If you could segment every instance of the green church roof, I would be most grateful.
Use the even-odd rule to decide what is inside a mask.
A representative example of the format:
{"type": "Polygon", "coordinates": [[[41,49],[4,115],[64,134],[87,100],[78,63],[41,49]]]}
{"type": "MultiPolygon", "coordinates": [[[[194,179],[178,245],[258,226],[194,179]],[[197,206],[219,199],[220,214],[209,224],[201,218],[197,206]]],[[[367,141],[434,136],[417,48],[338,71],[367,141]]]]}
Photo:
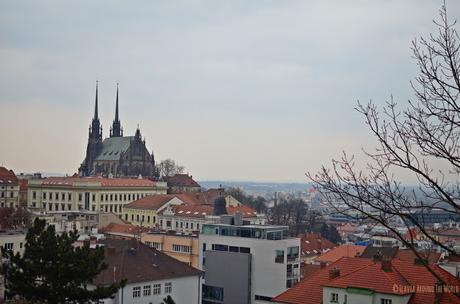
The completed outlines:
{"type": "Polygon", "coordinates": [[[100,153],[95,160],[98,161],[102,161],[119,160],[121,154],[127,151],[129,147],[131,142],[134,138],[134,136],[129,136],[125,137],[113,137],[104,139],[102,143],[102,149],[100,153]]]}

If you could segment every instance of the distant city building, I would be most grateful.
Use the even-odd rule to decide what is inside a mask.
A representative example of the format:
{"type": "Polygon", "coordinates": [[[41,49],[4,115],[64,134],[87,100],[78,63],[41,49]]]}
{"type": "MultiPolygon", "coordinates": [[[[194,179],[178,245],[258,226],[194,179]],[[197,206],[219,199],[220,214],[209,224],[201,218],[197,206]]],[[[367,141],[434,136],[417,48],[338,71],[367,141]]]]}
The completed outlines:
{"type": "Polygon", "coordinates": [[[295,285],[300,278],[300,238],[287,238],[288,226],[243,225],[241,217],[235,216],[233,226],[229,220],[227,224],[205,224],[199,237],[200,247],[200,267],[205,273],[203,289],[203,303],[237,303],[241,304],[254,303],[265,303],[278,294],[295,285]]]}
{"type": "Polygon", "coordinates": [[[331,242],[323,237],[322,237],[320,233],[308,233],[300,235],[301,249],[301,258],[302,262],[309,264],[313,262],[315,258],[319,256],[323,253],[328,251],[338,246],[338,245],[331,242]]]}
{"type": "Polygon", "coordinates": [[[154,154],[149,152],[146,147],[145,139],[142,138],[139,126],[133,136],[123,136],[123,130],[119,119],[118,96],[118,84],[117,87],[115,117],[110,132],[110,137],[103,140],[102,128],[98,114],[98,87],[96,84],[95,110],[89,132],[86,156],[79,169],[80,176],[89,176],[98,175],[111,176],[143,176],[152,177],[156,176],[154,154]]]}
{"type": "Polygon", "coordinates": [[[152,248],[161,251],[170,256],[178,260],[199,269],[199,248],[198,233],[167,232],[153,231],[151,232],[146,232],[141,234],[141,242],[152,248]]]}
{"type": "Polygon", "coordinates": [[[362,246],[350,244],[345,244],[334,248],[324,253],[315,259],[315,263],[322,263],[329,264],[335,262],[344,257],[359,257],[363,253],[367,246],[362,246]]]}
{"type": "Polygon", "coordinates": [[[14,172],[4,167],[0,167],[0,207],[18,208],[19,204],[19,192],[20,188],[19,185],[19,181],[14,172]]]}
{"type": "Polygon", "coordinates": [[[123,206],[131,202],[152,194],[165,194],[167,190],[166,183],[154,181],[148,179],[130,178],[112,178],[90,177],[52,177],[41,179],[30,179],[28,185],[28,199],[29,209],[33,210],[52,211],[87,210],[101,212],[110,212],[121,216],[123,206]]]}
{"type": "Polygon", "coordinates": [[[120,304],[157,303],[161,303],[164,298],[170,295],[176,304],[189,304],[200,303],[201,297],[201,280],[202,272],[163,253],[154,249],[150,248],[136,240],[119,240],[107,239],[102,242],[105,248],[105,262],[108,267],[98,275],[93,282],[94,285],[109,285],[115,282],[119,282],[125,278],[127,284],[117,292],[112,299],[105,299],[103,303],[120,304]]]}
{"type": "Polygon", "coordinates": [[[94,211],[80,210],[70,210],[66,211],[60,211],[32,212],[31,217],[32,221],[36,218],[46,221],[47,226],[54,226],[56,233],[61,234],[59,233],[67,232],[76,231],[80,234],[90,234],[93,229],[97,229],[99,221],[99,213],[94,211]]]}

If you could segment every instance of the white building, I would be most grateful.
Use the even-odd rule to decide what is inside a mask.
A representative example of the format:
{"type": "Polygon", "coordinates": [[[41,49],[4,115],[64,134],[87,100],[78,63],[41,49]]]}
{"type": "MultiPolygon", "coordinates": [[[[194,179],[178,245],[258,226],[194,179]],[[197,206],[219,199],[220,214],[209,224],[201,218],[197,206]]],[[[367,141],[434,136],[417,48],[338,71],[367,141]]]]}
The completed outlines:
{"type": "Polygon", "coordinates": [[[25,246],[25,239],[26,233],[22,231],[11,230],[7,230],[5,231],[0,231],[0,247],[9,250],[13,251],[14,254],[18,253],[23,254],[25,246]]]}
{"type": "Polygon", "coordinates": [[[286,237],[288,228],[284,226],[242,225],[242,221],[237,216],[234,220],[235,225],[225,224],[205,224],[199,237],[200,249],[200,267],[205,273],[203,289],[203,303],[266,303],[278,294],[297,283],[300,277],[300,265],[299,261],[300,243],[300,238],[290,238],[286,237]]]}
{"type": "Polygon", "coordinates": [[[147,179],[137,178],[111,178],[89,177],[51,177],[42,179],[31,179],[28,183],[28,207],[33,210],[59,211],[80,210],[87,210],[99,212],[110,212],[121,216],[123,206],[131,202],[152,194],[165,194],[167,190],[167,186],[165,182],[158,182],[147,179]]]}
{"type": "Polygon", "coordinates": [[[201,304],[201,271],[175,259],[161,252],[147,246],[134,240],[110,240],[108,239],[103,242],[105,247],[106,255],[105,262],[108,266],[105,270],[98,275],[94,281],[95,285],[109,285],[116,281],[118,282],[126,278],[126,285],[117,292],[112,299],[106,299],[103,303],[124,304],[135,304],[146,303],[159,304],[168,295],[172,297],[176,304],[201,304]]]}

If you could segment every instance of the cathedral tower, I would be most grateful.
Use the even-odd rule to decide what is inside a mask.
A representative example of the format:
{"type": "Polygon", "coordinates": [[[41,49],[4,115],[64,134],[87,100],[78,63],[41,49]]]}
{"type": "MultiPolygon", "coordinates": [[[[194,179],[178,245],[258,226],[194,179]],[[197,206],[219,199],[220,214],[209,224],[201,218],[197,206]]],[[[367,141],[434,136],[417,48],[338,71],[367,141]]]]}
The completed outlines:
{"type": "Polygon", "coordinates": [[[121,122],[119,120],[119,111],[118,92],[118,82],[117,84],[116,101],[115,120],[114,118],[113,124],[110,131],[110,137],[122,137],[123,135],[123,130],[121,126],[121,122]]]}
{"type": "Polygon", "coordinates": [[[96,87],[95,106],[94,115],[91,124],[89,128],[88,145],[87,143],[86,157],[79,170],[79,174],[83,176],[89,176],[93,168],[92,167],[93,162],[99,153],[102,147],[102,127],[98,115],[98,81],[96,81],[96,87]]]}

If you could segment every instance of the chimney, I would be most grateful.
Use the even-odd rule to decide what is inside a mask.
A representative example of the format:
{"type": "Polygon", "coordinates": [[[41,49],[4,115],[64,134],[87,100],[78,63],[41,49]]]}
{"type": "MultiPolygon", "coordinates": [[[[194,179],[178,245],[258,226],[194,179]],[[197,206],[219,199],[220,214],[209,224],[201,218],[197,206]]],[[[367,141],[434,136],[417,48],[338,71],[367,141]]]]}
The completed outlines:
{"type": "Polygon", "coordinates": [[[392,270],[392,262],[390,258],[383,258],[381,262],[381,269],[386,272],[391,272],[392,270]]]}
{"type": "Polygon", "coordinates": [[[329,270],[329,280],[334,279],[340,276],[340,269],[336,268],[332,268],[334,269],[329,270]]]}

